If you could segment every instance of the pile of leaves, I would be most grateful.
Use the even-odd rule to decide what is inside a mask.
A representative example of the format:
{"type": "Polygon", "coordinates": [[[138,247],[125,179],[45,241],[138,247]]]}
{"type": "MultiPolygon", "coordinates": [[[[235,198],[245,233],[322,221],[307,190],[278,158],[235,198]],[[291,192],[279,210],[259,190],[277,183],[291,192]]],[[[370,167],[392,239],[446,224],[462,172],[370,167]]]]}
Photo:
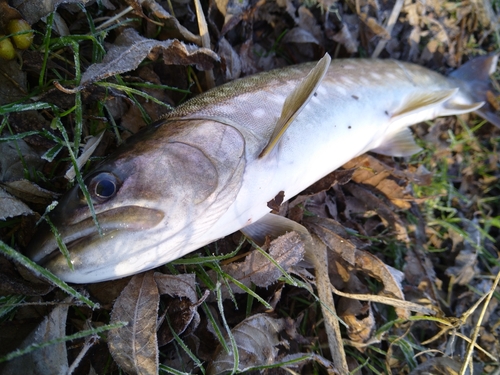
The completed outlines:
{"type": "MultiPolygon", "coordinates": [[[[424,150],[408,160],[363,154],[285,203],[278,197],[268,205],[277,213],[304,225],[308,235],[294,231],[277,238],[268,238],[259,246],[237,233],[158,269],[106,283],[68,286],[21,254],[59,196],[127,138],[189,98],[238,77],[320,58],[327,52],[334,57],[376,57],[412,61],[444,74],[474,57],[498,50],[500,2],[487,0],[455,1],[242,0],[188,1],[127,0],[1,1],[0,6],[0,51],[9,48],[0,63],[0,373],[69,374],[241,373],[420,374],[424,373],[461,374],[497,373],[500,367],[499,246],[500,232],[499,129],[473,115],[443,118],[413,128],[424,150]],[[12,20],[32,27],[10,29],[12,20]]],[[[500,109],[495,91],[487,92],[489,106],[500,109]]]]}

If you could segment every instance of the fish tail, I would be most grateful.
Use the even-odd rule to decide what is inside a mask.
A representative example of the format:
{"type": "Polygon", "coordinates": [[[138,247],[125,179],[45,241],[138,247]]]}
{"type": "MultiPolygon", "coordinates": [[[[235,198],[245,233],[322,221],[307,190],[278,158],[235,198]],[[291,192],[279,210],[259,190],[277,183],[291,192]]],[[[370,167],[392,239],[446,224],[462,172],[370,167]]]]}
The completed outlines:
{"type": "Polygon", "coordinates": [[[475,110],[477,114],[494,125],[500,128],[500,117],[497,110],[488,99],[488,91],[490,94],[496,91],[491,83],[490,76],[496,71],[499,55],[498,53],[488,55],[475,58],[463,65],[458,69],[450,74],[450,76],[461,81],[463,87],[470,96],[474,102],[484,102],[483,106],[475,110]]]}

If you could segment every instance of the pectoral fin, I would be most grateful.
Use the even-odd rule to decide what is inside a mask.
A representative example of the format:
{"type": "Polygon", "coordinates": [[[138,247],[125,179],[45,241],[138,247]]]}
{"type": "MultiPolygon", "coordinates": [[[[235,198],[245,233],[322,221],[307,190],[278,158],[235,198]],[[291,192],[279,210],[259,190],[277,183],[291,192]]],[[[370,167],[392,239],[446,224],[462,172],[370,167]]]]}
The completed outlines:
{"type": "Polygon", "coordinates": [[[378,148],[371,150],[374,152],[385,155],[392,156],[403,157],[410,156],[420,151],[421,149],[415,142],[411,130],[408,128],[404,128],[395,134],[391,134],[384,139],[381,144],[378,148]]]}
{"type": "Polygon", "coordinates": [[[329,67],[331,59],[329,55],[327,53],[309,73],[295,88],[285,100],[280,117],[277,122],[273,133],[268,143],[259,156],[261,158],[267,155],[277,144],[290,125],[312,97],[320,84],[329,67]]]}
{"type": "Polygon", "coordinates": [[[300,224],[287,218],[269,213],[256,222],[249,225],[239,230],[248,238],[249,238],[258,245],[264,245],[266,236],[274,237],[275,238],[292,231],[298,232],[307,250],[313,243],[312,238],[308,230],[300,224]]]}

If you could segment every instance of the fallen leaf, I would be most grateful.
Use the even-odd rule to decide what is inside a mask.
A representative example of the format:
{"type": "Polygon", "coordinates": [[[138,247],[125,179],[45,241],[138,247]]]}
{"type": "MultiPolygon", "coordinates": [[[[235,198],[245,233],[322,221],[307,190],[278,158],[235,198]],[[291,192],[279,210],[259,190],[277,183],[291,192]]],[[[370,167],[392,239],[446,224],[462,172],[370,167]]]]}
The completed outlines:
{"type": "Polygon", "coordinates": [[[0,182],[14,181],[26,178],[26,174],[33,176],[35,176],[35,172],[41,168],[45,162],[41,159],[39,154],[35,151],[22,139],[4,142],[0,142],[0,154],[2,157],[0,160],[0,182]]]}
{"type": "Polygon", "coordinates": [[[102,62],[91,65],[83,75],[80,83],[79,90],[92,83],[109,77],[136,69],[145,58],[155,60],[162,54],[164,63],[168,65],[195,65],[197,69],[202,70],[212,69],[215,62],[219,61],[219,57],[211,50],[197,47],[192,45],[187,45],[177,40],[171,40],[161,41],[145,38],[141,36],[134,29],[125,29],[121,35],[116,39],[115,43],[108,51],[102,62]]]}
{"type": "Polygon", "coordinates": [[[30,296],[36,296],[45,295],[54,289],[54,286],[35,277],[28,278],[28,280],[22,276],[24,272],[22,270],[23,268],[21,264],[14,265],[10,260],[0,255],[0,295],[15,294],[30,296]]]}
{"type": "Polygon", "coordinates": [[[133,7],[137,14],[152,22],[154,22],[142,12],[142,6],[149,8],[153,15],[158,18],[163,26],[162,30],[162,34],[166,34],[168,39],[175,38],[181,39],[197,45],[201,45],[201,36],[192,33],[186,28],[173,16],[155,0],[124,0],[132,7],[133,7]]]}
{"type": "Polygon", "coordinates": [[[38,21],[42,18],[46,16],[50,13],[56,10],[56,8],[62,4],[79,4],[86,5],[90,0],[43,0],[44,1],[36,0],[15,0],[10,3],[14,7],[22,14],[24,19],[30,24],[32,24],[38,21]]]}
{"type": "Polygon", "coordinates": [[[8,218],[24,215],[30,215],[34,212],[25,204],[8,193],[2,188],[0,186],[0,220],[5,220],[8,218]]]}
{"type": "Polygon", "coordinates": [[[168,294],[169,298],[162,298],[162,303],[166,306],[165,315],[168,316],[158,330],[158,346],[163,346],[171,342],[174,338],[172,330],[178,335],[182,334],[189,328],[190,331],[194,331],[200,323],[200,317],[197,310],[200,304],[204,301],[208,294],[199,301],[196,291],[196,278],[194,274],[167,275],[159,273],[154,273],[154,279],[157,284],[160,295],[168,294]]]}
{"type": "Polygon", "coordinates": [[[339,298],[337,313],[348,326],[347,333],[350,339],[355,342],[364,343],[368,341],[372,336],[372,334],[376,326],[375,318],[371,307],[371,303],[348,298],[339,298]]]}
{"type": "MultiPolygon", "coordinates": [[[[231,330],[232,335],[236,344],[239,356],[238,370],[243,372],[252,367],[273,364],[279,361],[277,345],[287,345],[286,340],[281,340],[279,336],[279,332],[284,330],[286,326],[285,319],[275,319],[266,314],[256,314],[246,319],[231,330]]],[[[207,374],[218,374],[231,373],[233,369],[234,359],[234,355],[233,348],[230,341],[226,339],[226,344],[229,348],[228,354],[220,345],[218,348],[214,357],[207,370],[207,374]]]]}
{"type": "MultiPolygon", "coordinates": [[[[283,273],[265,256],[259,250],[253,250],[246,258],[244,262],[227,264],[229,265],[222,266],[222,271],[228,274],[246,286],[251,288],[251,283],[264,288],[274,284],[283,273]]],[[[269,248],[269,256],[286,271],[288,271],[304,258],[305,248],[299,234],[293,231],[279,237],[271,242],[269,248]]],[[[231,283],[230,286],[233,293],[245,293],[242,289],[236,285],[231,283]]],[[[224,285],[222,288],[222,295],[224,299],[229,297],[229,292],[224,285]]],[[[214,283],[217,279],[217,275],[214,271],[210,271],[209,274],[214,283]]]]}
{"type": "MultiPolygon", "coordinates": [[[[25,355],[15,358],[7,363],[2,373],[4,375],[32,374],[41,375],[66,374],[68,370],[68,361],[65,341],[50,346],[32,351],[25,355]]],[[[36,343],[41,343],[60,338],[66,336],[66,321],[69,307],[68,303],[63,303],[56,306],[48,316],[46,316],[36,329],[24,340],[19,349],[21,349],[36,343]]],[[[69,302],[68,298],[65,302],[69,302]]]]}
{"type": "Polygon", "coordinates": [[[108,347],[114,359],[121,368],[129,374],[157,374],[159,369],[158,349],[156,331],[159,300],[159,295],[152,271],[134,275],[115,302],[111,315],[110,324],[121,322],[128,322],[125,326],[108,332],[108,347]]]}
{"type": "Polygon", "coordinates": [[[58,198],[58,195],[52,192],[42,188],[37,185],[31,181],[24,179],[19,180],[7,182],[2,185],[5,190],[9,193],[24,201],[32,203],[48,205],[49,204],[58,198]]]}

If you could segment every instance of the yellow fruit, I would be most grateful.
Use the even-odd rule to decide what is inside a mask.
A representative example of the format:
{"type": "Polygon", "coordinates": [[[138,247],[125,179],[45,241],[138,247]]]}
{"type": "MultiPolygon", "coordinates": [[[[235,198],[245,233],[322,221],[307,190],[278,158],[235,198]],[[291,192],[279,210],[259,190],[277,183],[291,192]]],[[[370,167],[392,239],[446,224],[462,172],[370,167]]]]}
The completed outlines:
{"type": "MultiPolygon", "coordinates": [[[[29,48],[32,42],[34,36],[32,32],[16,35],[11,37],[14,43],[18,49],[25,49],[29,48]]],[[[23,19],[14,19],[9,22],[7,28],[8,32],[13,34],[14,33],[31,30],[31,26],[23,19]]]]}
{"type": "MultiPolygon", "coordinates": [[[[8,38],[7,38],[0,41],[0,58],[7,60],[11,60],[15,58],[16,55],[14,47],[10,39],[8,38]]],[[[0,39],[5,36],[4,35],[0,35],[0,39]]]]}

